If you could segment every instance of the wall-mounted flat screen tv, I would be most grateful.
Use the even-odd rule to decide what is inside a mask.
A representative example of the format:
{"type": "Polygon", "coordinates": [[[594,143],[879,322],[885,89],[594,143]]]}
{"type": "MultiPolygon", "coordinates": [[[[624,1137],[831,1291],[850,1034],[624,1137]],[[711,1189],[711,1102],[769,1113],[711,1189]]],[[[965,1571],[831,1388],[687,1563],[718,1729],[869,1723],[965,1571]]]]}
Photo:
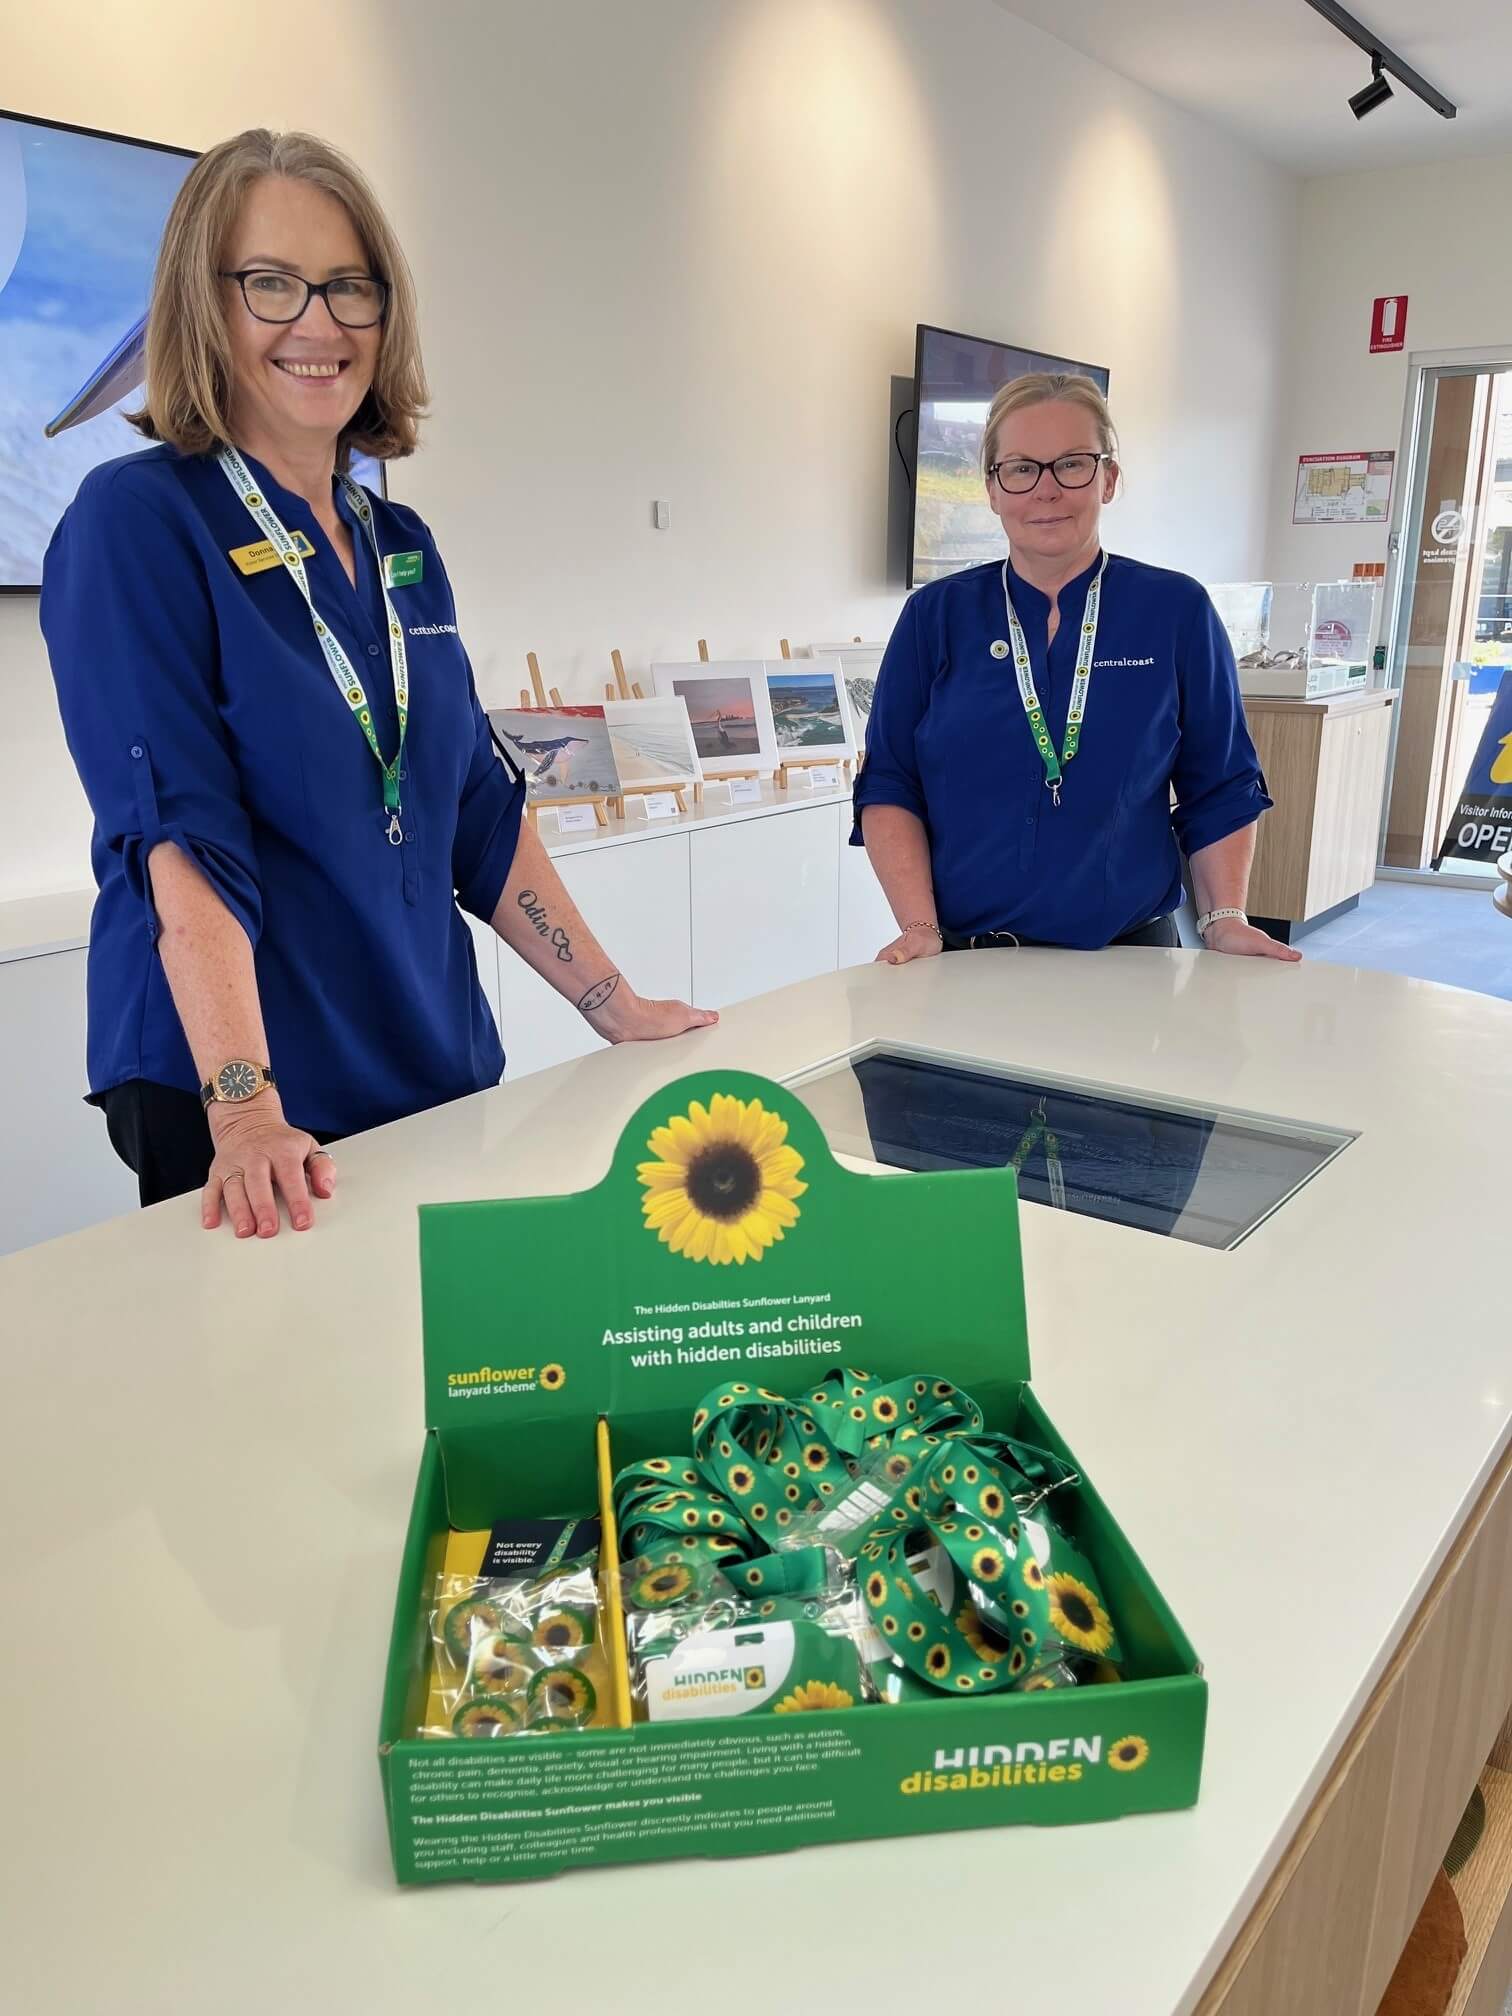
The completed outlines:
{"type": "Polygon", "coordinates": [[[920,324],[917,328],[914,396],[916,444],[908,583],[910,588],[1004,556],[1003,532],[985,496],[980,460],[982,433],[992,398],[1008,380],[1033,372],[1059,372],[1088,375],[1106,396],[1110,372],[1100,366],[920,324]]]}
{"type": "MultiPolygon", "coordinates": [[[[55,525],[91,467],[147,445],[121,415],[140,402],[143,376],[143,332],[157,248],[173,200],[196,155],[187,150],[0,112],[0,592],[34,592],[40,587],[43,556],[55,525]]],[[[381,490],[382,465],[358,456],[352,470],[360,482],[381,490]]]]}

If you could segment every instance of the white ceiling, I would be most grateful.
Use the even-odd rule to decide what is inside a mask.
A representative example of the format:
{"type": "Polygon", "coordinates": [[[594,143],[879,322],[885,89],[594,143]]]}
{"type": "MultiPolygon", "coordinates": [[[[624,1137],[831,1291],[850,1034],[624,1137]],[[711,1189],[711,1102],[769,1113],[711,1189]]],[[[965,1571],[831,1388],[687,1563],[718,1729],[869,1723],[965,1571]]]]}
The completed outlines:
{"type": "Polygon", "coordinates": [[[1460,108],[1456,120],[1446,121],[1397,83],[1393,100],[1357,122],[1345,101],[1370,80],[1369,58],[1301,0],[997,0],[1010,12],[1224,130],[1234,138],[1299,173],[1309,175],[1475,154],[1512,153],[1512,0],[1442,0],[1428,8],[1419,0],[1351,0],[1350,11],[1460,108]]]}

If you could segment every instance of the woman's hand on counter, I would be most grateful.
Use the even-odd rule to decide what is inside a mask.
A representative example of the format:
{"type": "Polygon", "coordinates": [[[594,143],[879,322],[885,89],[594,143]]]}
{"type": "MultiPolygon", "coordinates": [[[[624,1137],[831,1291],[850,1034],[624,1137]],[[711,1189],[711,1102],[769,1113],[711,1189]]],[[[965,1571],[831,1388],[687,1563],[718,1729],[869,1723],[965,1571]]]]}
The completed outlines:
{"type": "Polygon", "coordinates": [[[202,1224],[207,1230],[220,1226],[223,1207],[238,1238],[274,1238],[280,1227],[279,1196],[285,1201],[294,1230],[308,1230],[314,1223],[312,1198],[329,1199],[336,1187],[335,1163],[313,1136],[287,1123],[272,1091],[262,1093],[251,1107],[211,1106],[209,1120],[215,1154],[201,1200],[202,1224]]]}
{"type": "Polygon", "coordinates": [[[912,926],[880,950],[874,963],[905,964],[917,959],[938,956],[944,949],[942,940],[937,930],[912,926]]]}
{"type": "Polygon", "coordinates": [[[1291,963],[1299,962],[1303,955],[1295,949],[1274,939],[1258,928],[1238,918],[1223,918],[1209,925],[1204,942],[1206,949],[1240,956],[1267,957],[1291,963]]]}
{"type": "Polygon", "coordinates": [[[681,1001],[650,999],[639,996],[622,977],[614,973],[588,990],[578,1006],[591,1028],[611,1044],[666,1039],[719,1022],[718,1012],[699,1009],[681,1001]]]}

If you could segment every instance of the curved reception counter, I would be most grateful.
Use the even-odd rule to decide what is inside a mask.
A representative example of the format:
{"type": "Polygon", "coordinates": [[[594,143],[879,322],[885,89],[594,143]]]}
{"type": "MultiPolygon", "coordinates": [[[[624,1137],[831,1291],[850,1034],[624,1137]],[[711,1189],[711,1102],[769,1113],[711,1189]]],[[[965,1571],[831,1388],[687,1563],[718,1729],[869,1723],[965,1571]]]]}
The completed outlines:
{"type": "MultiPolygon", "coordinates": [[[[69,2016],[107,2009],[256,2016],[328,2005],[384,2016],[502,1996],[512,2010],[594,2000],[630,2016],[705,1997],[726,2016],[754,2016],[771,2005],[913,2016],[947,1969],[1008,2005],[1096,2016],[1372,2016],[1512,1702],[1512,1341],[1502,1165],[1512,1138],[1512,1006],[1468,993],[1341,968],[1126,949],[1103,953],[995,952],[836,972],[730,1008],[716,1030],[582,1058],[343,1145],[340,1195],[310,1235],[249,1244],[201,1233],[192,1199],[115,1221],[1,1261],[6,1719],[13,1735],[2,1831],[11,2006],[69,2016]],[[599,1179],[623,1122],[664,1083],[703,1068],[742,1068],[794,1085],[851,1167],[936,1168],[1017,1160],[1034,1391],[1069,1437],[1201,1654],[1210,1692],[1203,1787],[1194,1809],[1078,1827],[1009,1827],[752,1856],[583,1871],[527,1886],[395,1887],[374,1750],[388,1630],[422,1416],[416,1205],[576,1190],[599,1179]]],[[[1486,1773],[1491,1814],[1458,2010],[1499,2010],[1512,1960],[1506,1744],[1486,1773]]],[[[533,1255],[500,1254],[500,1301],[533,1255]]]]}

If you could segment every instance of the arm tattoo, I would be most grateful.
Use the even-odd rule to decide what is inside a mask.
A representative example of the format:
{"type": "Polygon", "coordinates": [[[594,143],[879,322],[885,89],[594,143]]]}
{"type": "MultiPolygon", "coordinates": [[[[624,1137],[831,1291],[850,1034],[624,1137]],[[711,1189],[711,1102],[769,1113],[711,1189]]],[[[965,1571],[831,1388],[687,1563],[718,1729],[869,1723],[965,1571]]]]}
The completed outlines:
{"type": "Polygon", "coordinates": [[[586,1016],[605,1006],[618,986],[620,978],[619,973],[613,973],[587,990],[577,1004],[578,1011],[586,1016]]]}
{"type": "Polygon", "coordinates": [[[571,963],[573,956],[569,935],[559,926],[551,926],[545,905],[533,889],[524,889],[517,896],[517,904],[538,935],[554,949],[560,962],[571,963]]]}

